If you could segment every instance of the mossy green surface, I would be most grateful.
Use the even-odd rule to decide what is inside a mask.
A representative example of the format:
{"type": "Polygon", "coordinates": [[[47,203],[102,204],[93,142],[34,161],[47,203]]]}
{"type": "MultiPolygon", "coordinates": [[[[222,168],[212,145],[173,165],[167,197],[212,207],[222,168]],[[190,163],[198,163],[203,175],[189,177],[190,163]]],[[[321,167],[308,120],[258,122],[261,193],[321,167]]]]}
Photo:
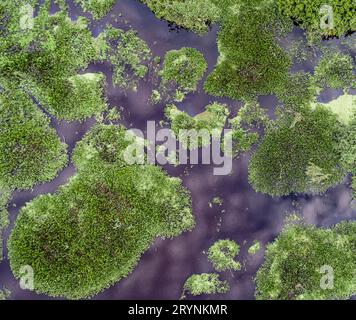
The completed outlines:
{"type": "Polygon", "coordinates": [[[184,290],[189,293],[195,296],[206,294],[211,294],[226,293],[230,290],[229,284],[225,281],[221,281],[218,274],[210,274],[205,273],[193,275],[187,279],[184,285],[184,290]]]}
{"type": "MultiPolygon", "coordinates": [[[[356,31],[356,22],[355,18],[356,10],[356,5],[353,1],[335,0],[324,1],[322,0],[278,0],[278,5],[282,13],[287,16],[292,18],[304,28],[305,28],[310,36],[318,37],[325,36],[342,36],[352,31],[356,31]],[[334,23],[332,27],[323,29],[321,28],[320,24],[324,15],[328,13],[322,10],[323,5],[329,5],[332,9],[334,23]]],[[[329,15],[329,23],[331,23],[329,15]]]]}
{"type": "Polygon", "coordinates": [[[317,106],[314,110],[306,109],[301,113],[290,116],[286,116],[276,121],[266,134],[252,158],[249,165],[249,180],[255,190],[274,196],[281,196],[293,193],[324,192],[330,187],[340,182],[345,174],[339,167],[341,156],[338,150],[338,144],[341,127],[336,115],[321,106],[317,106]]]}
{"type": "Polygon", "coordinates": [[[94,19],[100,19],[107,15],[110,11],[116,2],[116,0],[75,0],[75,2],[81,5],[84,11],[89,12],[93,15],[94,19]]]}
{"type": "Polygon", "coordinates": [[[356,223],[351,221],[341,223],[330,229],[319,229],[313,226],[297,225],[287,227],[274,242],[268,245],[266,250],[265,261],[257,273],[256,282],[256,298],[265,300],[315,300],[348,299],[356,293],[355,271],[356,267],[356,223]],[[321,285],[323,276],[327,275],[322,269],[325,265],[333,274],[327,274],[333,277],[333,283],[329,283],[330,287],[323,289],[321,285]]]}
{"type": "Polygon", "coordinates": [[[285,29],[284,24],[284,19],[278,15],[278,10],[273,2],[253,0],[255,1],[242,1],[237,4],[238,8],[235,11],[231,9],[226,12],[222,21],[222,28],[218,36],[218,41],[220,57],[214,71],[209,76],[205,84],[205,91],[209,94],[216,96],[229,97],[235,99],[244,99],[262,95],[273,94],[283,85],[287,78],[289,67],[291,63],[290,59],[287,54],[277,43],[274,39],[277,33],[281,32],[285,29]]]}
{"type": "Polygon", "coordinates": [[[254,244],[249,247],[248,252],[250,255],[254,255],[258,253],[261,250],[262,246],[260,242],[258,241],[254,241],[254,244]]]}
{"type": "Polygon", "coordinates": [[[3,258],[3,233],[4,229],[8,227],[9,223],[9,214],[7,208],[9,200],[10,202],[11,196],[11,192],[8,190],[4,189],[0,189],[0,263],[2,262],[3,258]]]}
{"type": "Polygon", "coordinates": [[[218,20],[220,13],[220,9],[209,0],[140,0],[144,3],[155,13],[158,18],[163,19],[199,33],[204,33],[208,31],[211,24],[218,20]]]}
{"type": "Polygon", "coordinates": [[[160,168],[149,165],[139,165],[127,166],[125,162],[124,151],[132,141],[125,141],[125,129],[117,126],[98,125],[87,135],[74,152],[74,160],[79,172],[55,194],[41,196],[26,205],[21,211],[8,243],[9,255],[12,271],[16,277],[20,277],[19,268],[24,265],[29,265],[34,269],[35,275],[34,290],[39,293],[76,299],[92,296],[128,275],[137,264],[142,254],[152,243],[156,237],[173,237],[191,229],[194,225],[189,194],[182,186],[180,179],[168,177],[160,168]]]}
{"type": "Polygon", "coordinates": [[[168,82],[178,87],[176,89],[186,93],[192,92],[197,90],[197,86],[199,82],[202,78],[207,68],[207,64],[205,59],[203,55],[197,49],[191,48],[182,48],[178,50],[172,50],[166,53],[164,60],[163,68],[160,74],[163,82],[162,86],[167,86],[168,82]]]}
{"type": "Polygon", "coordinates": [[[356,110],[353,114],[350,119],[347,125],[343,129],[339,145],[340,150],[341,154],[341,164],[347,171],[352,173],[352,174],[356,175],[356,110]]]}
{"type": "Polygon", "coordinates": [[[60,141],[55,130],[50,127],[50,119],[40,111],[29,95],[16,89],[12,89],[0,93],[0,119],[1,124],[0,129],[0,188],[15,189],[27,189],[32,188],[35,184],[49,181],[55,178],[60,170],[67,164],[66,145],[60,141]]]}
{"type": "Polygon", "coordinates": [[[234,241],[230,240],[219,240],[210,247],[208,251],[208,259],[212,264],[215,270],[221,272],[221,271],[232,270],[237,271],[241,269],[241,265],[239,262],[235,261],[236,257],[239,253],[240,248],[238,244],[234,241]]]}
{"type": "Polygon", "coordinates": [[[323,88],[329,87],[335,89],[348,89],[352,87],[354,82],[356,81],[356,77],[354,73],[353,59],[350,55],[339,53],[341,52],[327,52],[321,59],[315,69],[315,80],[316,84],[323,88]]]}

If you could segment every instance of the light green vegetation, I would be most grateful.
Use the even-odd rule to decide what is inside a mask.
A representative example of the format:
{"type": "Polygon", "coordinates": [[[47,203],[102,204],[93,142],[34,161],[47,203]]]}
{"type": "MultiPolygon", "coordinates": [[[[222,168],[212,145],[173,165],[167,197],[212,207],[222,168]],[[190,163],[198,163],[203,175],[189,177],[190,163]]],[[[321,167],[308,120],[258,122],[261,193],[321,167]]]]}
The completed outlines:
{"type": "Polygon", "coordinates": [[[254,255],[260,251],[262,247],[260,242],[258,241],[254,241],[254,244],[248,249],[248,253],[251,255],[254,255]]]}
{"type": "Polygon", "coordinates": [[[11,293],[12,292],[8,289],[4,287],[2,288],[4,289],[0,289],[0,300],[6,300],[10,297],[11,293]]]}
{"type": "Polygon", "coordinates": [[[225,139],[231,138],[232,142],[232,149],[231,156],[236,157],[242,152],[246,152],[250,150],[254,144],[258,141],[260,136],[255,130],[256,129],[267,126],[269,122],[269,118],[266,110],[262,109],[257,101],[251,100],[253,101],[246,102],[244,106],[239,110],[238,115],[234,118],[229,120],[230,127],[231,131],[226,134],[225,139]]]}
{"type": "Polygon", "coordinates": [[[341,127],[336,115],[322,106],[317,106],[314,110],[306,109],[302,112],[283,116],[279,119],[268,129],[264,138],[250,162],[249,169],[249,181],[257,192],[262,192],[274,196],[288,195],[291,193],[324,192],[330,187],[340,182],[345,174],[339,167],[341,155],[338,150],[338,144],[341,127]]]}
{"type": "Polygon", "coordinates": [[[195,296],[206,294],[210,294],[227,293],[230,289],[229,284],[225,281],[221,281],[218,274],[210,274],[205,273],[193,275],[187,279],[184,285],[184,290],[195,296]]]}
{"type": "Polygon", "coordinates": [[[176,96],[175,101],[182,101],[187,93],[196,91],[198,83],[202,78],[207,68],[207,64],[204,57],[197,49],[191,48],[182,48],[179,50],[172,50],[166,53],[163,68],[160,73],[162,78],[161,89],[163,95],[169,95],[168,91],[175,91],[176,96]]]}
{"type": "Polygon", "coordinates": [[[8,242],[10,263],[14,275],[18,278],[20,274],[19,270],[22,265],[30,265],[34,270],[35,275],[34,290],[39,293],[76,299],[92,296],[128,275],[137,264],[142,254],[158,236],[168,238],[180,235],[184,231],[191,230],[194,225],[189,194],[182,186],[180,179],[171,178],[158,167],[150,165],[127,165],[124,156],[125,149],[134,141],[134,137],[125,140],[126,131],[123,127],[111,125],[96,125],[75,149],[73,159],[78,171],[76,175],[53,195],[42,195],[26,205],[21,211],[8,242]]]}
{"type": "Polygon", "coordinates": [[[220,271],[232,270],[237,271],[241,269],[241,264],[235,260],[235,259],[239,252],[240,248],[238,244],[234,241],[230,240],[219,240],[213,245],[209,248],[208,253],[208,260],[212,263],[215,270],[220,271]]]}
{"type": "Polygon", "coordinates": [[[113,80],[115,85],[125,90],[132,90],[136,91],[140,80],[144,78],[147,74],[150,66],[153,62],[153,58],[152,53],[145,41],[140,38],[135,30],[131,29],[126,31],[109,26],[104,33],[96,39],[97,50],[101,53],[101,59],[105,60],[107,59],[114,65],[113,80]]]}
{"type": "Polygon", "coordinates": [[[210,137],[216,138],[220,137],[222,131],[226,122],[229,111],[226,105],[217,103],[214,103],[207,106],[204,112],[193,117],[192,117],[185,112],[178,110],[175,105],[168,105],[165,110],[166,117],[171,121],[171,129],[186,148],[193,149],[210,144],[210,137]],[[194,130],[198,134],[194,136],[190,134],[190,130],[194,130]],[[206,133],[203,138],[199,136],[199,133],[206,133]],[[188,139],[190,135],[190,139],[188,139]]]}
{"type": "Polygon", "coordinates": [[[349,172],[350,172],[356,176],[356,110],[355,110],[348,123],[343,129],[339,145],[340,150],[341,154],[341,165],[349,172]]]}
{"type": "Polygon", "coordinates": [[[144,3],[155,13],[158,18],[167,20],[168,21],[191,30],[201,33],[207,32],[211,23],[214,23],[219,17],[219,8],[213,4],[211,0],[140,0],[144,3]]]}
{"type": "Polygon", "coordinates": [[[87,11],[91,13],[95,19],[100,19],[107,15],[110,11],[116,2],[116,0],[75,0],[75,2],[81,5],[84,11],[87,11]]]}
{"type": "Polygon", "coordinates": [[[356,293],[355,271],[356,267],[356,222],[343,222],[330,229],[319,229],[313,226],[297,225],[288,226],[275,241],[267,246],[265,261],[257,274],[256,281],[256,299],[291,300],[314,300],[347,299],[356,293]],[[326,289],[321,287],[321,284],[329,285],[326,289]],[[328,281],[323,281],[323,277],[329,276],[328,281]],[[330,276],[334,277],[331,281],[330,276]]]}
{"type": "Polygon", "coordinates": [[[56,177],[58,171],[64,167],[67,162],[66,145],[60,141],[54,129],[50,128],[50,119],[40,111],[30,97],[25,92],[13,89],[4,91],[0,95],[0,119],[1,124],[0,129],[0,189],[27,189],[32,188],[35,184],[49,181],[56,177]]]}
{"type": "Polygon", "coordinates": [[[86,68],[90,62],[95,61],[98,57],[96,46],[97,44],[87,26],[89,22],[81,16],[75,21],[71,21],[65,10],[49,15],[50,1],[46,0],[40,8],[38,15],[31,20],[31,24],[22,22],[24,1],[17,0],[15,1],[2,1],[0,6],[0,17],[3,16],[2,39],[0,46],[0,82],[4,86],[13,85],[32,93],[44,108],[60,119],[72,120],[76,119],[81,120],[95,114],[102,112],[106,105],[101,99],[103,95],[102,89],[103,79],[101,74],[94,77],[78,76],[79,71],[86,68]]]}
{"type": "MultiPolygon", "coordinates": [[[[340,122],[346,125],[348,125],[352,118],[352,117],[356,112],[356,96],[347,94],[345,94],[330,102],[325,104],[319,104],[321,105],[328,109],[337,115],[340,122]]],[[[315,107],[315,105],[312,106],[315,107]]]]}
{"type": "MultiPolygon", "coordinates": [[[[333,36],[341,36],[351,31],[356,31],[356,22],[355,18],[356,10],[356,6],[353,1],[335,0],[324,1],[322,0],[278,0],[278,4],[282,14],[292,18],[308,31],[310,37],[333,36]],[[328,11],[321,9],[324,5],[332,6],[333,18],[334,22],[332,27],[322,28],[320,25],[321,21],[326,22],[327,19],[322,18],[328,16],[328,11]]],[[[328,25],[331,26],[331,18],[329,15],[328,20],[328,25]]]]}
{"type": "Polygon", "coordinates": [[[307,73],[295,73],[289,75],[284,85],[279,88],[276,93],[278,98],[283,104],[286,110],[291,110],[298,111],[302,108],[309,107],[312,102],[316,100],[318,88],[315,85],[313,77],[307,73]]]}
{"type": "Polygon", "coordinates": [[[277,5],[273,2],[261,0],[243,0],[238,3],[238,10],[232,10],[235,4],[233,0],[230,8],[225,7],[227,1],[222,1],[220,4],[226,11],[222,20],[222,28],[218,37],[218,41],[220,56],[218,63],[215,69],[209,76],[205,84],[206,93],[216,96],[230,97],[236,99],[244,99],[262,95],[272,94],[283,85],[287,78],[288,74],[288,70],[291,63],[287,53],[280,47],[274,39],[277,33],[282,33],[289,28],[288,24],[279,16],[277,5]]]}
{"type": "Polygon", "coordinates": [[[315,80],[316,84],[323,88],[328,87],[336,89],[347,89],[352,87],[355,81],[355,77],[353,64],[353,60],[351,56],[337,52],[329,52],[324,55],[315,69],[315,80]]]}

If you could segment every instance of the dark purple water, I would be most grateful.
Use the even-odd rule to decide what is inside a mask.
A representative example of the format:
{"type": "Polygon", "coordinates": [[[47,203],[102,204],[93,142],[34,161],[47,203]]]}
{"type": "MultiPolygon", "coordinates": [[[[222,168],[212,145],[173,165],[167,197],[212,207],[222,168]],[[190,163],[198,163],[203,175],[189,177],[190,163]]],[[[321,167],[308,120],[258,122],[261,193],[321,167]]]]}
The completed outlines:
{"type": "MultiPolygon", "coordinates": [[[[313,223],[319,226],[330,226],[342,220],[349,219],[356,220],[356,210],[352,208],[352,195],[349,180],[322,196],[294,196],[283,198],[273,198],[260,194],[256,194],[248,183],[247,170],[250,155],[246,155],[233,162],[233,173],[229,176],[218,177],[213,175],[213,167],[200,165],[195,166],[165,167],[170,174],[181,177],[185,186],[192,192],[193,208],[197,224],[193,231],[172,240],[157,239],[153,246],[143,256],[140,262],[132,274],[96,297],[94,299],[179,299],[186,279],[194,273],[215,272],[203,251],[208,249],[216,240],[229,238],[236,241],[242,246],[238,259],[245,264],[241,272],[227,272],[222,274],[222,278],[228,280],[231,286],[231,291],[225,295],[207,296],[202,298],[209,299],[254,299],[254,284],[253,279],[258,268],[263,261],[263,250],[253,257],[248,256],[247,250],[254,240],[259,240],[265,245],[276,237],[281,230],[287,212],[298,210],[308,223],[313,223]],[[218,195],[223,201],[223,205],[210,207],[208,202],[218,195]]],[[[108,22],[124,29],[131,27],[138,30],[139,34],[150,46],[154,54],[163,57],[166,51],[186,46],[197,48],[204,54],[209,66],[207,74],[212,71],[217,60],[218,54],[216,39],[219,27],[215,25],[208,34],[201,36],[182,30],[178,32],[170,30],[168,23],[158,20],[147,7],[134,0],[120,0],[114,8],[111,15],[99,22],[93,22],[91,26],[94,35],[98,35],[108,22]]],[[[108,77],[107,97],[111,105],[123,107],[123,124],[144,130],[148,120],[164,120],[164,105],[152,106],[147,103],[152,89],[149,79],[142,81],[137,93],[131,92],[125,93],[111,85],[111,67],[104,64],[97,64],[89,67],[89,71],[103,71],[108,77]]],[[[40,194],[54,192],[76,172],[74,166],[69,164],[54,181],[38,186],[31,191],[23,192],[15,192],[9,207],[11,222],[11,226],[5,233],[5,243],[19,210],[26,203],[40,194]]],[[[193,115],[201,113],[210,101],[218,101],[228,103],[233,114],[235,115],[242,103],[228,99],[217,99],[204,93],[201,85],[198,92],[190,95],[183,103],[178,104],[179,108],[193,115]]],[[[60,122],[53,119],[52,123],[62,140],[68,144],[70,154],[75,145],[96,121],[91,119],[83,123],[60,122]]],[[[0,284],[9,288],[12,292],[12,299],[47,299],[48,297],[21,290],[12,274],[6,257],[0,266],[0,284]]],[[[259,102],[272,113],[279,102],[274,96],[262,96],[259,102]]],[[[314,59],[293,66],[292,71],[312,71],[320,53],[314,59]]],[[[326,102],[338,97],[342,92],[327,90],[321,94],[319,101],[326,102]]],[[[302,31],[296,28],[282,43],[287,44],[291,40],[304,37],[302,31]]],[[[79,7],[71,5],[70,12],[72,19],[84,14],[79,7]]],[[[326,45],[339,47],[346,50],[341,44],[341,40],[332,40],[326,45]]],[[[348,51],[354,56],[355,52],[348,51]]]]}

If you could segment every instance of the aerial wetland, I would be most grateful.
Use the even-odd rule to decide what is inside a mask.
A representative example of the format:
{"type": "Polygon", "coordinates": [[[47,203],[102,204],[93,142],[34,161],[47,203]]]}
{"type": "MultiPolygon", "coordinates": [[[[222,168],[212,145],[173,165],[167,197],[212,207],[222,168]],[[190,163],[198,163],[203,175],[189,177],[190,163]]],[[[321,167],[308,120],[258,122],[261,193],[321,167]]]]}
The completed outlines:
{"type": "Polygon", "coordinates": [[[356,2],[340,0],[184,0],[2,0],[0,4],[0,238],[0,299],[157,299],[306,300],[355,299],[356,289],[356,2]],[[217,165],[224,165],[225,170],[217,170],[217,165]]]}

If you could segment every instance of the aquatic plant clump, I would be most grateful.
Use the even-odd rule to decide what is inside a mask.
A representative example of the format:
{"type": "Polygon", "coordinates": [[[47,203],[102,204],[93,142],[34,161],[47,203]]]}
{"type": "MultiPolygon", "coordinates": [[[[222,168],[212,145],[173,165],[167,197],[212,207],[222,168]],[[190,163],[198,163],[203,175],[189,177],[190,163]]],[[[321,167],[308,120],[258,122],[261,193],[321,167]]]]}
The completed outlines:
{"type": "Polygon", "coordinates": [[[220,272],[221,271],[232,270],[237,271],[241,269],[241,264],[235,260],[235,259],[239,252],[240,248],[238,244],[234,241],[230,240],[218,240],[214,245],[209,248],[208,253],[208,260],[212,263],[215,270],[220,272]]]}
{"type": "Polygon", "coordinates": [[[110,11],[116,2],[116,0],[75,0],[75,2],[81,5],[84,11],[89,12],[93,15],[94,19],[100,19],[107,15],[110,11]]]}
{"type": "Polygon", "coordinates": [[[213,4],[211,0],[140,0],[144,3],[155,13],[158,18],[167,20],[168,21],[184,28],[195,31],[199,33],[203,33],[208,31],[211,24],[218,20],[220,13],[219,8],[213,4]]]}
{"type": "Polygon", "coordinates": [[[352,1],[334,0],[330,0],[326,2],[322,0],[278,0],[278,5],[281,13],[293,19],[305,29],[306,29],[309,35],[313,35],[314,34],[319,37],[324,36],[342,36],[348,33],[356,30],[356,22],[355,18],[356,10],[356,4],[352,1]]]}
{"type": "Polygon", "coordinates": [[[265,261],[257,273],[256,282],[256,298],[266,300],[315,300],[348,299],[356,293],[355,271],[356,267],[356,223],[351,221],[341,223],[330,229],[319,229],[313,226],[297,225],[287,227],[274,242],[268,245],[266,250],[265,261]]]}
{"type": "Polygon", "coordinates": [[[259,3],[262,1],[242,1],[236,14],[227,16],[222,23],[222,29],[219,34],[218,41],[220,56],[214,71],[208,77],[204,86],[206,92],[211,95],[239,99],[253,98],[259,95],[264,95],[273,94],[278,88],[284,84],[287,78],[291,61],[288,55],[277,43],[274,38],[276,33],[280,28],[279,17],[275,15],[276,9],[272,3],[259,3]]]}
{"type": "Polygon", "coordinates": [[[356,110],[355,110],[349,121],[348,125],[344,127],[342,133],[339,146],[341,154],[341,164],[343,168],[347,171],[352,173],[352,174],[356,175],[356,110]]]}
{"type": "Polygon", "coordinates": [[[261,250],[262,246],[260,242],[255,240],[253,245],[249,247],[248,252],[250,255],[254,255],[258,253],[261,250]]]}
{"type": "Polygon", "coordinates": [[[160,74],[162,75],[163,85],[168,82],[173,82],[177,84],[179,90],[184,92],[188,92],[195,91],[198,83],[202,78],[207,68],[207,64],[205,59],[203,55],[196,49],[192,48],[182,48],[179,50],[173,50],[166,53],[164,61],[163,69],[160,74]]]}
{"type": "Polygon", "coordinates": [[[50,119],[42,113],[27,94],[14,89],[0,93],[0,119],[1,124],[0,129],[0,189],[27,189],[32,188],[35,184],[49,181],[55,178],[60,170],[67,164],[66,145],[62,143],[57,135],[55,130],[50,127],[50,119]]]}
{"type": "Polygon", "coordinates": [[[206,294],[210,294],[227,293],[230,289],[229,284],[225,281],[221,281],[218,274],[210,274],[205,273],[193,275],[187,279],[184,285],[184,290],[195,296],[206,294]]]}
{"type": "Polygon", "coordinates": [[[344,54],[337,52],[335,53],[328,53],[324,55],[315,69],[315,80],[318,85],[322,88],[328,87],[336,89],[347,89],[352,87],[355,81],[356,77],[354,73],[353,58],[349,55],[344,54]]]}
{"type": "Polygon", "coordinates": [[[11,197],[11,192],[8,190],[1,190],[0,188],[0,263],[3,259],[3,240],[2,235],[3,237],[3,231],[9,224],[9,214],[7,208],[8,202],[10,201],[11,197]]]}
{"type": "Polygon", "coordinates": [[[341,127],[336,115],[321,106],[317,106],[314,110],[307,110],[292,117],[282,118],[276,122],[272,128],[266,132],[265,136],[251,160],[249,166],[249,180],[255,190],[274,196],[281,196],[293,193],[324,192],[330,187],[340,182],[345,174],[339,167],[340,163],[340,155],[338,151],[338,142],[341,127]]]}
{"type": "Polygon", "coordinates": [[[125,141],[126,130],[122,127],[111,125],[97,125],[80,144],[74,152],[78,173],[55,194],[41,196],[26,205],[21,211],[8,243],[9,255],[12,271],[16,277],[20,277],[20,267],[24,265],[32,266],[35,274],[34,290],[39,293],[75,299],[88,297],[98,293],[129,274],[137,264],[143,252],[148,249],[156,237],[173,237],[191,229],[194,225],[189,194],[183,187],[179,179],[170,177],[157,167],[149,165],[137,165],[127,166],[121,160],[126,147],[133,141],[125,141]]]}

